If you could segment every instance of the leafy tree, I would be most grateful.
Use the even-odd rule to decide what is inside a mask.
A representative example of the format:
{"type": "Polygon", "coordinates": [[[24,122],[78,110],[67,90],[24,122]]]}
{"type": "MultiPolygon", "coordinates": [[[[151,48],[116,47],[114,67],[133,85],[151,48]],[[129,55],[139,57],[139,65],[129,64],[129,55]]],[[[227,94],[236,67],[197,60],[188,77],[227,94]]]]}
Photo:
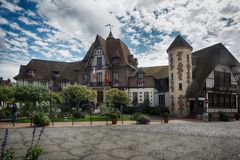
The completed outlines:
{"type": "Polygon", "coordinates": [[[107,103],[112,107],[117,108],[119,109],[121,105],[127,105],[129,103],[129,99],[126,91],[117,89],[115,88],[111,89],[106,92],[106,103],[107,103]]]}
{"type": "Polygon", "coordinates": [[[0,101],[4,103],[10,102],[13,101],[14,95],[14,88],[9,86],[0,85],[0,101]]]}
{"type": "Polygon", "coordinates": [[[48,88],[36,86],[29,85],[27,86],[20,86],[16,87],[15,95],[15,99],[20,102],[35,102],[48,101],[50,98],[50,90],[48,88]]]}
{"type": "Polygon", "coordinates": [[[74,107],[78,112],[79,110],[80,104],[86,101],[94,100],[96,97],[96,92],[94,90],[90,89],[85,86],[79,85],[72,85],[65,88],[64,88],[62,92],[63,92],[63,97],[65,104],[67,108],[64,108],[69,111],[70,110],[74,107]]]}
{"type": "Polygon", "coordinates": [[[30,86],[17,86],[15,90],[14,96],[16,101],[20,102],[21,103],[30,104],[30,108],[31,112],[38,109],[36,107],[36,102],[49,101],[50,99],[50,90],[48,88],[36,86],[28,85],[30,86]]]}

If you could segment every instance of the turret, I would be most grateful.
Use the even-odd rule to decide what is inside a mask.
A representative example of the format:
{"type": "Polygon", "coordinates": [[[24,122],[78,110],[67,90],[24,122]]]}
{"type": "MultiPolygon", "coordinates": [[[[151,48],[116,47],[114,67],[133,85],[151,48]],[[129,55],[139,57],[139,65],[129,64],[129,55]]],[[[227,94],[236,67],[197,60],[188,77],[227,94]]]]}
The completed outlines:
{"type": "Polygon", "coordinates": [[[191,83],[192,81],[192,60],[191,53],[193,48],[179,35],[178,35],[172,43],[167,50],[169,62],[169,80],[170,108],[171,114],[172,114],[178,117],[184,117],[188,115],[190,111],[189,107],[187,105],[186,93],[187,89],[191,83]]]}

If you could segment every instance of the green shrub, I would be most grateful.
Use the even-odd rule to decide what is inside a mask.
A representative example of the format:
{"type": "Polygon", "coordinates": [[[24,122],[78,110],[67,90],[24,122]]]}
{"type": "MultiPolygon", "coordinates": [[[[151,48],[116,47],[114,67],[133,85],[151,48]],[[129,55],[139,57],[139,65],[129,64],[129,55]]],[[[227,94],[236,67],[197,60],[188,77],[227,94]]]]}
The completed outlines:
{"type": "Polygon", "coordinates": [[[219,112],[219,120],[222,121],[229,121],[229,117],[226,113],[222,112],[219,112]]]}
{"type": "Polygon", "coordinates": [[[110,118],[113,119],[117,119],[118,117],[118,113],[114,112],[110,113],[110,118]]]}
{"type": "Polygon", "coordinates": [[[240,113],[236,113],[235,116],[235,120],[239,120],[240,118],[240,113]]]}
{"type": "Polygon", "coordinates": [[[150,118],[148,115],[144,114],[138,114],[140,113],[134,115],[134,117],[135,121],[136,120],[138,124],[149,124],[151,119],[150,118]]]}
{"type": "Polygon", "coordinates": [[[74,118],[85,118],[86,114],[86,113],[78,111],[77,113],[77,111],[73,113],[74,118]]]}
{"type": "Polygon", "coordinates": [[[43,149],[40,147],[36,145],[35,145],[31,147],[27,150],[27,153],[25,159],[28,160],[37,160],[39,156],[43,153],[43,149]]]}
{"type": "Polygon", "coordinates": [[[45,126],[49,125],[49,120],[48,116],[44,113],[40,112],[36,113],[34,113],[33,118],[33,124],[35,124],[37,126],[45,126]]]}
{"type": "Polygon", "coordinates": [[[169,119],[169,113],[165,112],[163,115],[164,120],[165,119],[169,119]]]}
{"type": "Polygon", "coordinates": [[[11,149],[7,149],[3,156],[3,159],[6,160],[14,160],[15,154],[15,152],[13,148],[9,148],[11,149]]]}

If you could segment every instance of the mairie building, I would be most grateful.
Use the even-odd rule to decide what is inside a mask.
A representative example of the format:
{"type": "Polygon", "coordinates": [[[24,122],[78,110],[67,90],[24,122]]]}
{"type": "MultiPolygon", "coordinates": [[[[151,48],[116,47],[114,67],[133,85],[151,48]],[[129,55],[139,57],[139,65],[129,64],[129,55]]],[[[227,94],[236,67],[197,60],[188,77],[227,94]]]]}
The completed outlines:
{"type": "Polygon", "coordinates": [[[18,85],[33,85],[49,87],[55,90],[60,90],[65,87],[73,84],[84,85],[93,88],[97,91],[97,97],[96,102],[100,105],[104,103],[105,95],[105,91],[111,88],[117,88],[127,90],[132,105],[133,101],[138,104],[144,103],[144,101],[149,101],[150,106],[168,107],[172,115],[183,117],[196,115],[200,115],[206,112],[211,113],[223,112],[230,113],[234,113],[239,112],[240,74],[240,64],[236,58],[232,55],[222,43],[219,43],[197,51],[192,52],[193,48],[179,34],[170,45],[165,54],[168,54],[169,65],[149,67],[138,67],[138,60],[130,52],[127,46],[121,40],[113,37],[111,30],[106,40],[98,35],[92,44],[85,56],[81,61],[73,62],[64,62],[33,59],[26,65],[20,65],[19,74],[14,77],[18,85]]]}

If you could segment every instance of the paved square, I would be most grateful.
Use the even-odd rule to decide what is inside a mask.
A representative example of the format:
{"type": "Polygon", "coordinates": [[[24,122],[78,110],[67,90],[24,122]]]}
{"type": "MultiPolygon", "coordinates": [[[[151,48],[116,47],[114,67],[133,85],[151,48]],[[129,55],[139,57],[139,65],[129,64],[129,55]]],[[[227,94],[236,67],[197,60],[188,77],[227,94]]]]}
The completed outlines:
{"type": "MultiPolygon", "coordinates": [[[[39,145],[44,148],[44,154],[39,158],[43,160],[48,159],[54,159],[58,160],[63,159],[81,159],[85,160],[98,159],[106,160],[111,159],[147,160],[156,159],[222,159],[233,159],[240,160],[240,122],[229,122],[225,123],[219,122],[217,123],[203,123],[181,124],[144,125],[116,126],[105,126],[61,127],[49,127],[45,128],[44,133],[41,138],[39,145]]],[[[9,129],[9,138],[8,145],[16,149],[17,159],[23,159],[27,149],[31,142],[32,132],[33,128],[20,128],[16,129],[9,129]]],[[[0,143],[3,139],[4,130],[0,128],[0,143]]],[[[36,135],[36,140],[41,128],[37,128],[36,135]]]]}

